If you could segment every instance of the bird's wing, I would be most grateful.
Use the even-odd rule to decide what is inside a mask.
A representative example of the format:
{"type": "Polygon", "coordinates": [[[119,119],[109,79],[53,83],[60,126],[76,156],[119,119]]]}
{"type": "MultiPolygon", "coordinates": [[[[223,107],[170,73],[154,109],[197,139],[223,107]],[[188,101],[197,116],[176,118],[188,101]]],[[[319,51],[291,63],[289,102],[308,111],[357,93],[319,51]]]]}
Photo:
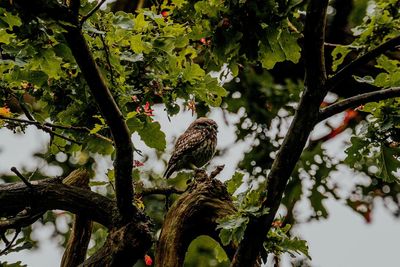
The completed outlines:
{"type": "Polygon", "coordinates": [[[190,151],[197,149],[197,148],[207,137],[207,131],[199,130],[195,130],[197,131],[188,131],[181,135],[176,142],[174,152],[171,158],[175,156],[175,157],[179,157],[184,154],[188,153],[190,151]]]}

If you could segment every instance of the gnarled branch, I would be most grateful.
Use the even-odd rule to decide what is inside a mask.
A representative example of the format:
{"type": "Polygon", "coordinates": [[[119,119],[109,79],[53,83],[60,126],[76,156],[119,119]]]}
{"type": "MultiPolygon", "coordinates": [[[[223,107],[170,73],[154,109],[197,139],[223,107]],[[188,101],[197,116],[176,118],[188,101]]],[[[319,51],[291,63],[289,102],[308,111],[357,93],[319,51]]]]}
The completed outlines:
{"type": "MultiPolygon", "coordinates": [[[[234,206],[225,186],[219,181],[210,177],[203,171],[197,171],[194,177],[194,181],[189,185],[187,190],[173,205],[168,212],[165,218],[159,240],[156,253],[156,266],[169,267],[178,267],[183,266],[186,251],[192,240],[201,235],[207,235],[219,241],[218,232],[216,231],[217,219],[222,218],[235,212],[234,206]]],[[[232,259],[235,249],[232,245],[224,248],[228,255],[232,259]]]]}
{"type": "MultiPolygon", "coordinates": [[[[75,215],[73,221],[71,232],[62,258],[60,266],[63,267],[74,267],[78,265],[84,261],[86,257],[86,254],[91,235],[93,225],[92,221],[88,219],[86,215],[75,215]]],[[[71,173],[68,177],[63,180],[63,183],[76,186],[90,191],[89,182],[89,172],[84,169],[77,169],[71,173]]]]}
{"type": "Polygon", "coordinates": [[[81,214],[86,215],[92,220],[100,223],[108,228],[114,227],[114,222],[117,212],[116,203],[112,200],[93,192],[73,186],[62,184],[60,179],[47,179],[39,181],[31,181],[32,187],[27,187],[23,182],[10,184],[0,185],[0,216],[4,217],[13,216],[27,207],[30,207],[35,210],[40,210],[44,211],[48,210],[59,209],[69,211],[75,214],[81,214]]]}

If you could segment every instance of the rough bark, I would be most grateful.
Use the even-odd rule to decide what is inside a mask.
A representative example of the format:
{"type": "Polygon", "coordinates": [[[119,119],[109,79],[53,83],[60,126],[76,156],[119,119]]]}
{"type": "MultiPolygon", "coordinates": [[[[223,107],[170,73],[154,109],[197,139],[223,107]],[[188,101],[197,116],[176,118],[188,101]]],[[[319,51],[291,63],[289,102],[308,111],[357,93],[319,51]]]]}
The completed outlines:
{"type": "Polygon", "coordinates": [[[28,207],[34,210],[41,209],[44,211],[57,209],[64,210],[77,214],[86,214],[90,219],[110,228],[114,225],[115,215],[117,213],[115,201],[109,199],[96,193],[73,186],[62,184],[60,179],[47,179],[39,181],[31,181],[32,188],[27,187],[23,182],[0,185],[0,216],[5,217],[14,215],[28,207]]]}
{"type": "Polygon", "coordinates": [[[248,224],[243,238],[236,253],[231,266],[238,267],[253,266],[263,248],[262,247],[280,204],[286,185],[307,141],[308,137],[314,126],[318,118],[320,104],[328,90],[324,87],[326,78],[324,52],[324,39],[326,8],[328,4],[328,0],[312,0],[308,5],[304,36],[304,54],[306,74],[305,89],[297,110],[287,134],[272,165],[268,178],[267,197],[261,200],[263,208],[269,208],[269,213],[258,218],[251,218],[248,224]]]}
{"type": "MultiPolygon", "coordinates": [[[[200,171],[195,174],[194,180],[189,186],[186,192],[175,202],[166,215],[158,243],[156,253],[156,266],[163,267],[178,267],[183,266],[186,251],[192,240],[201,235],[207,235],[219,241],[218,232],[216,229],[217,225],[217,220],[235,212],[234,206],[225,186],[219,181],[209,177],[204,171],[200,171]]],[[[231,260],[235,250],[233,245],[224,248],[228,256],[231,260]]]]}
{"type": "MultiPolygon", "coordinates": [[[[85,215],[75,215],[73,221],[71,232],[61,261],[61,267],[73,267],[77,266],[82,263],[85,259],[87,250],[91,235],[92,229],[92,221],[85,215]]],[[[79,169],[72,172],[67,178],[63,180],[63,183],[68,184],[89,190],[90,190],[89,183],[89,172],[83,169],[79,169]]]]}
{"type": "Polygon", "coordinates": [[[149,224],[138,221],[133,221],[121,227],[110,230],[105,243],[95,254],[79,266],[87,266],[94,267],[103,266],[128,267],[132,266],[140,259],[142,259],[144,254],[150,247],[152,243],[149,224]]]}

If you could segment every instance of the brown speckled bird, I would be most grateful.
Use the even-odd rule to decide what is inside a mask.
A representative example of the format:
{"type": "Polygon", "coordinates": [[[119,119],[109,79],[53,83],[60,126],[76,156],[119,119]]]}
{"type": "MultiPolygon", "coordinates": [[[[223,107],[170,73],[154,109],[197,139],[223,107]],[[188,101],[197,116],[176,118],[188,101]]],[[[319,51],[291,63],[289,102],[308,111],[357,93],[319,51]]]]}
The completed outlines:
{"type": "Polygon", "coordinates": [[[202,117],[193,122],[183,134],[178,138],[172,155],[168,163],[167,169],[164,174],[164,178],[169,178],[174,172],[183,169],[188,169],[199,168],[201,167],[210,161],[214,154],[217,142],[217,131],[218,126],[214,120],[202,117]]]}

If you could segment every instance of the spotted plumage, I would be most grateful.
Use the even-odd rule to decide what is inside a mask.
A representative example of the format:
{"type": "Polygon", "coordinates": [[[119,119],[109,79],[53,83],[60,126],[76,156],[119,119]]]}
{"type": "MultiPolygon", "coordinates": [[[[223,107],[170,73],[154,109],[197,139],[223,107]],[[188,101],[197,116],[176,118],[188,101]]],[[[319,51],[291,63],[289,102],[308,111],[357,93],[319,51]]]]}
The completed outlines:
{"type": "Polygon", "coordinates": [[[214,154],[217,141],[217,129],[218,127],[215,121],[202,117],[193,122],[183,134],[178,139],[164,175],[165,178],[169,178],[174,172],[183,169],[201,168],[201,167],[210,161],[214,154]]]}

